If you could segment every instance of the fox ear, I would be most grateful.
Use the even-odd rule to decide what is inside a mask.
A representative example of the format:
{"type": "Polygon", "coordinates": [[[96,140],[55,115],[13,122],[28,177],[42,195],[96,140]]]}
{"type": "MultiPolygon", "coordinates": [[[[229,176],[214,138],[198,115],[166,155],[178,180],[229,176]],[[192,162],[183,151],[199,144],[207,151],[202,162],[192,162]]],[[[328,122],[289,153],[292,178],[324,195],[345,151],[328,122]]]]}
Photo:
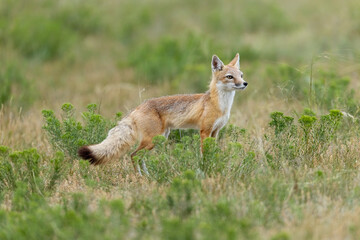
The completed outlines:
{"type": "Polygon", "coordinates": [[[233,60],[228,64],[236,67],[239,69],[240,69],[240,65],[239,61],[240,61],[239,53],[237,53],[233,60]]]}
{"type": "Polygon", "coordinates": [[[212,70],[213,72],[217,71],[221,71],[223,69],[224,65],[222,61],[215,55],[213,55],[211,64],[212,70]]]}

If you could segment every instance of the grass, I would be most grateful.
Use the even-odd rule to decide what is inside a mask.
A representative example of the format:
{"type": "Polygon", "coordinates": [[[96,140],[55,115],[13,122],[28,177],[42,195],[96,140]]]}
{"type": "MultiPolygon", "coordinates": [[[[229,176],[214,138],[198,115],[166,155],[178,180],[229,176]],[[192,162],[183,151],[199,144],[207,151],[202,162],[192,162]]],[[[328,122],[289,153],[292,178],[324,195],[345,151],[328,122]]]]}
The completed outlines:
{"type": "Polygon", "coordinates": [[[321,1],[231,1],[227,2],[153,1],[63,1],[58,3],[38,0],[22,1],[5,1],[0,2],[0,230],[0,239],[273,239],[357,239],[360,233],[359,182],[359,72],[359,2],[354,0],[343,3],[321,1]],[[177,93],[205,92],[210,79],[210,58],[215,53],[227,64],[236,52],[240,52],[240,64],[249,88],[236,95],[229,123],[220,133],[217,141],[211,138],[206,140],[204,158],[199,153],[199,134],[195,131],[173,131],[168,140],[160,136],[154,139],[156,147],[150,152],[142,151],[137,160],[146,160],[150,177],[137,177],[128,155],[104,166],[94,167],[76,157],[77,146],[100,142],[117,120],[147,98],[177,93]]]}

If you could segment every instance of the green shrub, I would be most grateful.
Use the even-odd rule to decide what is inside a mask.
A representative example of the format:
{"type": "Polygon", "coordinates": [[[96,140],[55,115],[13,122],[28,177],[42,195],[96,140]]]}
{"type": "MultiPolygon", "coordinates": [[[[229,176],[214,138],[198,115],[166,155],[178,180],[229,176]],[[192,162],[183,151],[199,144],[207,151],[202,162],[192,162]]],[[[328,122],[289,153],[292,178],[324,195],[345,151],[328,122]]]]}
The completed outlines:
{"type": "Polygon", "coordinates": [[[24,107],[28,107],[34,100],[36,96],[34,91],[33,86],[30,81],[25,78],[20,70],[15,65],[9,65],[4,68],[0,68],[0,105],[9,102],[11,99],[17,105],[24,107]]]}
{"type": "Polygon", "coordinates": [[[89,161],[85,160],[80,160],[79,162],[79,166],[78,171],[84,182],[88,187],[96,189],[101,189],[107,191],[113,186],[118,184],[115,178],[119,173],[117,169],[115,168],[95,168],[91,166],[89,161]]]}
{"type": "MultiPolygon", "coordinates": [[[[69,103],[67,103],[62,106],[62,119],[60,120],[57,118],[52,110],[43,110],[42,112],[45,122],[43,129],[45,130],[54,149],[62,151],[72,158],[77,158],[77,151],[80,146],[98,143],[105,139],[109,130],[116,125],[115,121],[111,121],[106,119],[99,114],[96,113],[97,109],[96,104],[91,104],[87,106],[87,111],[82,113],[82,117],[84,122],[84,125],[80,122],[76,120],[74,107],[69,103]]],[[[121,118],[121,113],[118,113],[116,119],[121,118]]]]}
{"type": "Polygon", "coordinates": [[[200,37],[193,34],[189,34],[184,38],[178,39],[167,37],[163,37],[155,44],[145,44],[144,46],[138,47],[130,59],[130,64],[135,67],[139,75],[137,76],[141,79],[146,79],[153,83],[162,83],[166,81],[170,81],[172,86],[176,88],[185,83],[200,90],[205,90],[208,80],[211,74],[209,57],[210,53],[208,52],[207,41],[200,37]]]}
{"type": "Polygon", "coordinates": [[[162,238],[165,239],[173,240],[190,239],[195,239],[195,226],[194,222],[190,221],[184,221],[180,218],[167,218],[169,219],[164,219],[162,222],[162,238]]]}
{"type": "Polygon", "coordinates": [[[32,57],[44,60],[48,60],[56,58],[60,56],[66,52],[71,44],[75,41],[77,35],[67,28],[60,22],[40,15],[36,16],[29,15],[22,18],[16,19],[16,20],[10,33],[10,38],[13,45],[20,53],[27,57],[32,57]]]}
{"type": "MultiPolygon", "coordinates": [[[[302,115],[298,120],[298,125],[294,125],[292,117],[284,116],[284,114],[280,112],[271,113],[272,120],[269,125],[274,129],[274,136],[266,135],[265,138],[271,145],[271,151],[266,153],[266,157],[269,164],[272,168],[279,168],[283,164],[282,160],[286,159],[288,164],[289,163],[297,165],[300,163],[295,159],[302,158],[310,159],[314,157],[318,157],[325,152],[332,141],[336,139],[337,134],[343,122],[343,116],[340,110],[330,110],[329,114],[320,116],[320,120],[316,116],[302,115]]],[[[316,114],[308,109],[304,112],[314,115],[316,114]]]]}
{"type": "Polygon", "coordinates": [[[276,2],[258,1],[251,1],[246,3],[247,6],[243,6],[242,9],[244,9],[244,14],[240,15],[244,23],[244,27],[247,31],[251,31],[255,32],[260,31],[275,32],[288,31],[294,28],[294,24],[286,14],[279,6],[276,2]],[[256,7],[260,4],[262,7],[260,8],[256,7]]]}
{"type": "Polygon", "coordinates": [[[350,79],[346,77],[341,77],[336,74],[332,72],[327,72],[321,71],[318,76],[314,81],[313,87],[314,89],[314,95],[317,105],[328,110],[330,109],[337,108],[342,109],[353,114],[357,113],[358,109],[358,102],[355,98],[354,93],[354,89],[349,89],[350,85],[350,79]]]}
{"type": "Polygon", "coordinates": [[[159,182],[169,182],[176,176],[177,176],[188,169],[196,168],[199,164],[200,158],[200,139],[199,135],[192,135],[192,137],[188,136],[183,136],[178,143],[176,141],[174,145],[169,144],[169,141],[166,141],[165,137],[161,136],[157,136],[152,140],[155,144],[155,148],[151,151],[143,156],[139,155],[139,159],[137,160],[143,159],[146,163],[148,167],[150,173],[150,177],[154,179],[159,182]]]}
{"type": "Polygon", "coordinates": [[[265,74],[265,77],[270,81],[275,84],[275,85],[283,95],[288,98],[293,99],[303,100],[305,96],[306,91],[308,91],[309,85],[305,80],[302,73],[297,69],[286,64],[280,64],[276,66],[267,67],[265,74]]]}
{"type": "Polygon", "coordinates": [[[196,178],[195,172],[190,170],[186,170],[182,176],[174,178],[171,184],[171,186],[167,194],[167,200],[168,206],[171,210],[175,216],[177,216],[181,218],[185,218],[192,214],[192,212],[194,209],[194,196],[201,186],[199,181],[196,178]]]}
{"type": "Polygon", "coordinates": [[[303,115],[314,116],[316,116],[316,113],[310,109],[308,108],[304,108],[303,113],[303,115]]]}
{"type": "Polygon", "coordinates": [[[221,140],[224,138],[230,138],[226,140],[229,140],[235,143],[235,142],[239,142],[239,140],[244,140],[245,136],[246,137],[247,130],[243,128],[241,128],[232,124],[228,124],[223,128],[221,129],[218,135],[218,139],[221,140]]]}
{"type": "Polygon", "coordinates": [[[294,124],[294,118],[289,116],[285,116],[282,112],[274,112],[270,114],[271,120],[269,126],[274,129],[275,136],[269,138],[269,135],[265,135],[265,139],[271,142],[272,148],[271,150],[276,152],[275,153],[267,152],[265,154],[268,165],[273,169],[279,169],[284,164],[283,160],[286,160],[288,162],[293,163],[293,161],[297,155],[297,128],[294,124]]]}
{"type": "Polygon", "coordinates": [[[5,77],[2,73],[0,76],[0,83],[2,87],[0,89],[0,103],[2,104],[10,100],[11,96],[11,91],[13,82],[6,76],[5,77]]]}
{"type": "Polygon", "coordinates": [[[291,239],[288,233],[286,232],[280,232],[276,234],[271,237],[271,240],[289,240],[291,239]]]}
{"type": "Polygon", "coordinates": [[[281,112],[272,112],[270,115],[271,119],[272,119],[270,123],[268,124],[272,127],[274,127],[275,133],[277,135],[279,135],[284,132],[291,131],[294,118],[289,116],[283,116],[285,115],[281,112]]]}
{"type": "Polygon", "coordinates": [[[235,177],[244,176],[252,172],[253,168],[250,166],[255,166],[254,162],[255,154],[252,152],[246,152],[240,143],[231,141],[231,139],[238,139],[239,136],[233,137],[238,134],[236,130],[244,131],[242,129],[232,126],[226,130],[225,134],[229,134],[221,138],[226,138],[226,142],[224,139],[224,146],[216,142],[214,138],[208,138],[204,140],[204,152],[203,157],[200,152],[200,138],[199,134],[195,134],[188,136],[183,136],[177,141],[171,140],[167,141],[163,136],[158,136],[154,138],[155,148],[149,152],[138,154],[136,158],[137,161],[143,160],[147,164],[151,178],[159,182],[169,182],[176,176],[189,169],[193,170],[199,177],[210,176],[223,175],[227,174],[235,177]]]}
{"type": "Polygon", "coordinates": [[[149,27],[153,20],[154,11],[144,3],[140,5],[133,2],[126,2],[124,1],[122,5],[119,21],[122,23],[119,29],[116,30],[117,35],[122,43],[129,47],[134,47],[135,43],[139,43],[139,39],[141,39],[145,31],[149,27]]]}
{"type": "Polygon", "coordinates": [[[298,122],[300,123],[300,127],[303,129],[306,140],[307,142],[308,136],[308,135],[311,131],[317,120],[318,119],[314,116],[303,115],[299,118],[298,122]]]}
{"type": "Polygon", "coordinates": [[[6,38],[8,29],[7,29],[8,27],[8,23],[6,19],[1,17],[0,18],[0,43],[2,43],[2,44],[6,42],[6,38]]]}
{"type": "Polygon", "coordinates": [[[358,102],[354,96],[355,92],[353,89],[349,89],[350,79],[346,77],[339,77],[336,73],[320,71],[317,76],[313,77],[313,85],[311,86],[312,90],[310,92],[310,82],[305,77],[301,71],[286,64],[280,64],[277,66],[272,66],[267,68],[265,75],[266,78],[273,82],[283,95],[284,96],[290,99],[304,100],[309,99],[313,100],[317,106],[323,109],[329,110],[333,108],[338,108],[354,114],[358,112],[358,102]]]}
{"type": "Polygon", "coordinates": [[[206,19],[204,26],[208,28],[208,32],[222,34],[226,31],[227,35],[233,33],[235,37],[237,33],[262,32],[274,33],[281,32],[288,32],[293,29],[295,26],[291,19],[281,7],[278,3],[261,0],[257,0],[253,1],[245,1],[237,2],[227,7],[220,2],[212,2],[213,8],[205,13],[206,19]]]}
{"type": "Polygon", "coordinates": [[[303,132],[304,140],[304,149],[306,153],[316,154],[317,156],[326,151],[327,147],[335,137],[338,130],[340,126],[343,121],[343,114],[338,110],[330,110],[330,113],[327,115],[322,115],[319,120],[314,116],[303,115],[299,120],[300,126],[303,132]]]}
{"type": "Polygon", "coordinates": [[[64,156],[61,152],[57,152],[54,158],[53,158],[46,164],[44,164],[44,158],[38,153],[36,149],[30,149],[22,151],[12,151],[8,148],[4,146],[0,146],[0,191],[8,190],[9,191],[14,191],[20,186],[18,185],[24,186],[25,190],[31,194],[44,195],[46,190],[53,190],[57,182],[61,177],[63,166],[64,156]]]}
{"type": "Polygon", "coordinates": [[[199,135],[199,131],[198,130],[190,129],[182,130],[184,129],[174,129],[173,131],[172,129],[168,137],[169,140],[176,143],[181,142],[181,139],[186,136],[191,137],[192,139],[193,135],[199,135]]]}
{"type": "MultiPolygon", "coordinates": [[[[253,62],[258,60],[261,59],[261,53],[253,47],[250,45],[245,44],[240,46],[238,52],[239,50],[241,61],[242,62],[246,61],[250,62],[253,62]]],[[[248,70],[247,71],[248,73],[248,70]]]]}
{"type": "Polygon", "coordinates": [[[88,1],[79,1],[75,2],[69,2],[66,4],[59,4],[61,5],[56,7],[58,8],[54,18],[63,23],[63,25],[75,31],[85,35],[89,34],[93,34],[98,32],[104,30],[105,26],[103,25],[101,16],[97,7],[92,4],[88,1]]]}
{"type": "MultiPolygon", "coordinates": [[[[252,175],[252,174],[259,165],[258,164],[255,153],[251,151],[248,151],[250,152],[240,154],[236,154],[234,159],[242,158],[242,161],[238,162],[234,162],[231,167],[232,168],[227,169],[228,171],[231,170],[230,175],[236,179],[240,178],[241,180],[245,181],[248,177],[252,175]]],[[[242,148],[239,148],[237,152],[240,153],[244,151],[239,150],[242,148]]]]}
{"type": "Polygon", "coordinates": [[[226,157],[223,154],[223,152],[220,147],[216,142],[216,139],[210,137],[203,140],[203,159],[202,157],[201,162],[200,169],[205,173],[211,175],[215,173],[221,173],[224,169],[226,165],[227,161],[226,157]]]}
{"type": "Polygon", "coordinates": [[[340,126],[343,121],[343,115],[341,111],[337,110],[330,110],[330,114],[321,116],[320,121],[320,126],[318,132],[316,133],[319,141],[325,142],[330,140],[336,136],[336,133],[340,126]]]}
{"type": "Polygon", "coordinates": [[[41,204],[35,199],[29,199],[29,206],[27,211],[17,212],[10,212],[6,210],[0,210],[0,238],[3,239],[97,239],[124,239],[128,236],[129,226],[129,218],[124,210],[124,205],[121,200],[104,201],[95,209],[91,210],[89,207],[89,202],[83,194],[73,194],[62,206],[58,205],[52,206],[45,203],[41,204]]]}

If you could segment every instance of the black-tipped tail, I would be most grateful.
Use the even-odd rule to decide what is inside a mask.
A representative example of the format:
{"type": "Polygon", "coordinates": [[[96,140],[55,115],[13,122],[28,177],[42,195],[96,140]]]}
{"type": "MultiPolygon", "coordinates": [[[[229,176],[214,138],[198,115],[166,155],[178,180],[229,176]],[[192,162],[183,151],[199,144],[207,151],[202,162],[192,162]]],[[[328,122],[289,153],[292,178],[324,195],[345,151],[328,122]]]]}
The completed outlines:
{"type": "Polygon", "coordinates": [[[85,160],[88,160],[91,164],[96,165],[100,163],[99,159],[96,158],[93,153],[88,146],[82,146],[78,151],[78,155],[85,160]]]}

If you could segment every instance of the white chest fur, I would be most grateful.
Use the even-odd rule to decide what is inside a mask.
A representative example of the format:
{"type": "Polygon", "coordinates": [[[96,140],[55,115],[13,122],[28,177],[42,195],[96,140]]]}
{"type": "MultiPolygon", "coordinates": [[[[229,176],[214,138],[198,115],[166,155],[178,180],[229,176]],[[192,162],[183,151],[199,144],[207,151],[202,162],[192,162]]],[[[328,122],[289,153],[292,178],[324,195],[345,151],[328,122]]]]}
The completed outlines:
{"type": "Polygon", "coordinates": [[[216,130],[220,129],[225,126],[225,125],[228,121],[230,117],[230,113],[234,98],[235,94],[235,91],[225,91],[221,89],[218,89],[218,92],[219,106],[222,113],[222,116],[218,118],[215,122],[213,126],[213,130],[218,129],[216,130]]]}

